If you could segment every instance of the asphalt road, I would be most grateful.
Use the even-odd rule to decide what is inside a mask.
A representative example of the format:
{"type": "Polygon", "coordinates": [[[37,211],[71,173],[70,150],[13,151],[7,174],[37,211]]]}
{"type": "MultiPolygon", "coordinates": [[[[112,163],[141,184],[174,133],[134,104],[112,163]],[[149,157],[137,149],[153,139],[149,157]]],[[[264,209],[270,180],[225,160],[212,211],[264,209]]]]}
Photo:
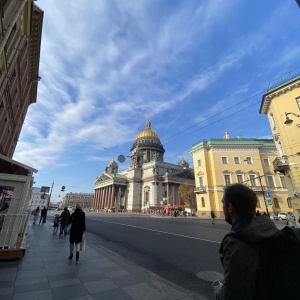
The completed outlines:
{"type": "Polygon", "coordinates": [[[184,287],[201,295],[208,299],[213,299],[211,284],[213,280],[222,276],[222,268],[219,257],[219,250],[220,244],[225,234],[230,230],[230,226],[222,220],[216,220],[216,224],[212,225],[210,220],[203,220],[191,217],[183,218],[157,217],[145,215],[123,214],[87,213],[86,218],[87,232],[94,234],[92,238],[93,242],[98,243],[103,247],[131,261],[180,286],[184,287]]]}

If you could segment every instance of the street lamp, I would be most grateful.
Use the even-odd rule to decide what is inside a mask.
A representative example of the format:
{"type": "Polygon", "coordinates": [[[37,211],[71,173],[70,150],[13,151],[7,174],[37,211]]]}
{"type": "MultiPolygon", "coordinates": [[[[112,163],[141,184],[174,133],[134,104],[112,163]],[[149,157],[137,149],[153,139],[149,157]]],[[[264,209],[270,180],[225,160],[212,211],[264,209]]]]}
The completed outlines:
{"type": "Polygon", "coordinates": [[[293,120],[288,117],[288,115],[292,115],[296,117],[300,117],[300,114],[296,114],[291,112],[287,113],[285,111],[286,119],[284,122],[285,125],[289,125],[293,123],[293,120]]]}

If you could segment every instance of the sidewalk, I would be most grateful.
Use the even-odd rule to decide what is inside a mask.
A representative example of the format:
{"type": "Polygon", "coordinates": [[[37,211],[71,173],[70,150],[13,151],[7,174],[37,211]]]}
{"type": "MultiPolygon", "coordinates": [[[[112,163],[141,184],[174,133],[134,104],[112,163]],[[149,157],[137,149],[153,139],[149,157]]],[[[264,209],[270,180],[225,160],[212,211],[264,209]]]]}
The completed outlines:
{"type": "Polygon", "coordinates": [[[164,280],[152,273],[137,266],[133,266],[125,262],[124,258],[118,258],[91,241],[89,241],[89,233],[87,232],[87,243],[86,250],[81,252],[79,261],[69,260],[69,236],[52,235],[52,218],[48,219],[46,224],[42,225],[34,224],[30,220],[25,258],[15,261],[0,261],[0,300],[11,299],[15,300],[26,299],[58,300],[65,299],[88,300],[104,299],[115,300],[119,299],[130,300],[138,300],[147,299],[152,300],[175,299],[189,300],[196,299],[205,299],[164,280]]]}

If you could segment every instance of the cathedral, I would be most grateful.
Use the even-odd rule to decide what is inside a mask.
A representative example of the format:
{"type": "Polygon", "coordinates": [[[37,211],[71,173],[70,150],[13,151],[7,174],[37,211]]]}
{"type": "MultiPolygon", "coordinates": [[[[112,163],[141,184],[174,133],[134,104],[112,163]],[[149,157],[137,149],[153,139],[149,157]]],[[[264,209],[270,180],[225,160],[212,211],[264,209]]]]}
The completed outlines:
{"type": "MultiPolygon", "coordinates": [[[[128,169],[118,172],[118,164],[113,158],[109,163],[103,172],[97,178],[94,184],[94,188],[95,192],[93,206],[94,209],[105,209],[118,210],[123,209],[130,212],[138,212],[145,211],[149,209],[158,209],[162,208],[166,205],[182,205],[184,200],[180,199],[178,187],[183,183],[187,183],[195,187],[194,176],[194,170],[190,168],[188,163],[182,158],[178,165],[164,162],[164,154],[165,150],[157,133],[151,127],[151,123],[148,119],[146,123],[146,128],[139,133],[130,150],[130,165],[128,169]]],[[[124,162],[125,157],[121,154],[118,159],[120,162],[124,162]]]]}

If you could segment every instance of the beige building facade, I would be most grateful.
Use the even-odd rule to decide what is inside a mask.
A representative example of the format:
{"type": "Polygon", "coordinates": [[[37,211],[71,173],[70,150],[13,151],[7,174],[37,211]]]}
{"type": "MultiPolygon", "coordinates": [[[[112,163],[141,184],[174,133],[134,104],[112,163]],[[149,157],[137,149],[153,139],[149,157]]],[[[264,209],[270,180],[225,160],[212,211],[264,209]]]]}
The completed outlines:
{"type": "Polygon", "coordinates": [[[43,16],[43,11],[35,5],[33,1],[29,0],[0,1],[0,11],[1,15],[0,26],[0,129],[0,153],[12,159],[29,105],[36,102],[38,81],[41,79],[38,74],[39,70],[40,51],[43,16]]]}
{"type": "Polygon", "coordinates": [[[288,192],[283,174],[274,172],[272,162],[278,156],[276,147],[272,139],[244,139],[240,137],[234,138],[230,138],[227,132],[223,138],[206,140],[195,144],[190,151],[193,158],[195,177],[195,191],[198,211],[197,212],[198,217],[203,218],[209,217],[212,209],[217,217],[223,218],[222,201],[223,191],[226,186],[233,183],[242,183],[247,185],[256,192],[259,200],[257,206],[258,210],[272,214],[276,214],[281,211],[292,211],[291,203],[288,199],[288,192]],[[269,199],[269,195],[272,201],[271,205],[267,205],[269,199]]]}
{"type": "Polygon", "coordinates": [[[297,219],[300,217],[300,68],[279,78],[270,82],[267,93],[263,96],[260,111],[261,114],[266,114],[268,118],[275,143],[279,154],[272,162],[274,172],[280,172],[280,174],[284,175],[288,190],[288,196],[292,204],[294,213],[297,219]]]}
{"type": "Polygon", "coordinates": [[[61,203],[61,207],[70,207],[75,208],[76,204],[80,204],[83,209],[88,209],[92,208],[93,198],[94,200],[94,194],[92,193],[66,193],[66,194],[62,199],[61,203]]]}

